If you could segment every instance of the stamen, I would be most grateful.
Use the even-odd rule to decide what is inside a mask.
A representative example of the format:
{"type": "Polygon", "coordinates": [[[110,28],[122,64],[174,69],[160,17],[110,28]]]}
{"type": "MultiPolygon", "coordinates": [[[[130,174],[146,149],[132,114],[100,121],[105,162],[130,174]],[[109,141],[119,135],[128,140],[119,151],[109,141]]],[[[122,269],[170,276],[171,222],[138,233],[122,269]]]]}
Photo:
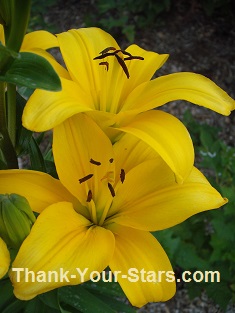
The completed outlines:
{"type": "Polygon", "coordinates": [[[110,183],[108,183],[108,187],[113,198],[115,195],[115,191],[113,187],[110,183]]]}
{"type": "Polygon", "coordinates": [[[90,202],[92,199],[92,191],[90,190],[89,189],[86,202],[90,202]]]}
{"type": "Polygon", "coordinates": [[[96,161],[91,158],[90,160],[90,164],[91,163],[98,166],[102,164],[100,163],[102,162],[96,161]]]}
{"type": "Polygon", "coordinates": [[[114,56],[116,54],[116,50],[115,52],[109,52],[98,56],[94,58],[93,59],[93,60],[102,59],[103,59],[108,56],[114,56]]]}
{"type": "Polygon", "coordinates": [[[112,158],[108,160],[110,161],[108,162],[113,163],[114,159],[112,158]]]}
{"type": "MultiPolygon", "coordinates": [[[[124,50],[113,48],[115,47],[108,47],[100,52],[101,55],[97,56],[98,57],[93,58],[93,60],[102,59],[109,56],[115,56],[118,62],[122,68],[128,79],[129,79],[130,75],[127,67],[124,61],[136,59],[139,60],[144,60],[144,58],[140,56],[132,56],[131,53],[128,52],[124,50]],[[122,53],[124,55],[128,55],[124,59],[119,56],[118,53],[122,53]],[[109,52],[110,50],[114,52],[109,52]]],[[[99,65],[105,65],[106,67],[107,72],[109,68],[109,64],[106,60],[105,62],[100,62],[99,65]]]]}
{"type": "Polygon", "coordinates": [[[100,62],[99,65],[105,65],[106,67],[106,71],[110,70],[109,69],[109,64],[106,60],[106,62],[100,62]]]}
{"type": "Polygon", "coordinates": [[[121,169],[120,177],[121,181],[121,183],[123,183],[125,179],[125,173],[124,169],[121,169]]]}
{"type": "Polygon", "coordinates": [[[139,56],[130,56],[123,59],[125,60],[123,61],[136,59],[139,60],[144,60],[144,58],[139,56]]]}
{"type": "Polygon", "coordinates": [[[119,63],[123,69],[123,70],[129,80],[129,78],[130,77],[128,69],[124,61],[119,55],[115,54],[115,56],[119,63]]]}
{"type": "Polygon", "coordinates": [[[114,47],[109,47],[105,49],[100,52],[99,54],[104,54],[111,50],[115,51],[117,49],[114,47]]]}
{"type": "Polygon", "coordinates": [[[88,180],[92,177],[93,177],[93,174],[90,174],[80,179],[79,180],[80,184],[88,180]]]}

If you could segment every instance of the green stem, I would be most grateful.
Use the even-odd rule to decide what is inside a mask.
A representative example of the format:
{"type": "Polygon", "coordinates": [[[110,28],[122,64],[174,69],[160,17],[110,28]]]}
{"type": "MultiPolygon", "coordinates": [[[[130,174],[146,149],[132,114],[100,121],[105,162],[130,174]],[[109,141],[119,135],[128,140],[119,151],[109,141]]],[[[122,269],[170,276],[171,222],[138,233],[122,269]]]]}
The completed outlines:
{"type": "Polygon", "coordinates": [[[0,83],[0,147],[3,154],[6,162],[9,169],[18,168],[17,156],[8,133],[6,121],[6,117],[5,96],[5,83],[1,82],[0,83]]]}
{"type": "Polygon", "coordinates": [[[7,110],[8,126],[8,130],[11,141],[14,147],[15,147],[16,133],[16,86],[12,84],[8,83],[7,86],[7,110]]]}

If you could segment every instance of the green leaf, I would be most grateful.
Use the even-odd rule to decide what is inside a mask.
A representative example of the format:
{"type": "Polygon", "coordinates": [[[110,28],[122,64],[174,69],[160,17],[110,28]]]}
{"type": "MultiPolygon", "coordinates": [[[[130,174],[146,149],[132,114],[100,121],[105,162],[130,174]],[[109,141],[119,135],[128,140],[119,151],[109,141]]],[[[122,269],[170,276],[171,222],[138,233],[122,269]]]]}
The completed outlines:
{"type": "MultiPolygon", "coordinates": [[[[1,311],[1,313],[21,313],[23,308],[25,307],[26,303],[25,301],[21,301],[17,299],[14,299],[6,308],[1,311]]],[[[42,313],[42,311],[39,312],[42,313]]]]}
{"type": "Polygon", "coordinates": [[[15,59],[16,59],[20,58],[20,54],[5,46],[0,42],[0,53],[1,57],[3,53],[3,55],[7,55],[15,59]]]}
{"type": "Polygon", "coordinates": [[[116,311],[115,311],[102,301],[84,288],[82,286],[78,285],[79,286],[69,286],[60,288],[58,293],[60,299],[60,303],[64,303],[69,305],[82,312],[87,313],[116,313],[116,311]]]}
{"type": "Polygon", "coordinates": [[[0,283],[1,296],[0,297],[0,312],[2,312],[4,308],[5,308],[14,300],[13,289],[12,285],[9,278],[7,278],[0,281],[0,283]]]}
{"type": "Polygon", "coordinates": [[[46,305],[51,308],[62,313],[65,313],[65,311],[60,307],[58,293],[58,289],[56,289],[49,292],[44,293],[38,296],[41,301],[46,305]]]}
{"type": "Polygon", "coordinates": [[[51,307],[44,303],[45,302],[40,301],[40,299],[41,298],[37,297],[31,300],[26,302],[26,307],[24,311],[24,313],[56,313],[60,313],[61,311],[51,307]]]}
{"type": "Polygon", "coordinates": [[[181,268],[185,269],[189,269],[196,268],[201,270],[203,269],[207,269],[207,262],[200,257],[197,253],[196,251],[196,247],[193,245],[188,243],[182,242],[179,246],[175,259],[177,265],[178,264],[181,268]]]}
{"type": "Polygon", "coordinates": [[[61,90],[61,83],[59,77],[49,62],[44,58],[36,54],[28,52],[20,52],[20,58],[14,60],[10,67],[5,74],[0,76],[0,81],[4,81],[10,83],[35,89],[43,89],[53,91],[57,91],[61,90]]]}
{"type": "Polygon", "coordinates": [[[31,139],[29,143],[29,149],[31,165],[31,169],[39,171],[46,172],[46,168],[43,156],[42,155],[41,151],[34,137],[31,137],[31,139]]]}
{"type": "Polygon", "coordinates": [[[232,293],[227,284],[222,282],[218,283],[212,283],[206,286],[206,292],[209,297],[218,304],[224,310],[225,310],[229,302],[232,297],[232,293]]]}
{"type": "Polygon", "coordinates": [[[125,297],[125,296],[119,284],[114,282],[110,282],[108,283],[101,280],[100,282],[95,283],[91,281],[89,281],[83,284],[84,288],[88,289],[92,292],[100,293],[100,294],[117,297],[125,297]]]}
{"type": "Polygon", "coordinates": [[[117,312],[128,313],[135,313],[136,311],[135,309],[126,303],[123,302],[114,298],[113,298],[100,294],[98,298],[107,304],[117,312]]]}

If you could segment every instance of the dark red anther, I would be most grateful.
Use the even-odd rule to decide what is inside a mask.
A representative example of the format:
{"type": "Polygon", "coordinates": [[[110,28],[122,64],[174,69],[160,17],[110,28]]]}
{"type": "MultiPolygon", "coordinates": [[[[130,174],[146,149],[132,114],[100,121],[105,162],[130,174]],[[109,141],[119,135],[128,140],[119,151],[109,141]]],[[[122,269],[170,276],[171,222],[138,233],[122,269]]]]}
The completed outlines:
{"type": "Polygon", "coordinates": [[[92,199],[92,191],[90,190],[89,189],[86,202],[90,202],[92,199]]]}
{"type": "Polygon", "coordinates": [[[121,169],[120,177],[121,181],[121,183],[123,183],[125,179],[125,173],[124,169],[121,169]]]}
{"type": "Polygon", "coordinates": [[[92,177],[93,177],[93,174],[90,174],[80,179],[79,180],[80,184],[88,180],[92,177]]]}
{"type": "Polygon", "coordinates": [[[113,187],[110,183],[108,183],[108,187],[113,198],[115,195],[115,191],[113,187]]]}
{"type": "Polygon", "coordinates": [[[90,160],[90,164],[91,163],[98,166],[102,164],[100,163],[102,162],[96,161],[91,158],[90,160]]]}

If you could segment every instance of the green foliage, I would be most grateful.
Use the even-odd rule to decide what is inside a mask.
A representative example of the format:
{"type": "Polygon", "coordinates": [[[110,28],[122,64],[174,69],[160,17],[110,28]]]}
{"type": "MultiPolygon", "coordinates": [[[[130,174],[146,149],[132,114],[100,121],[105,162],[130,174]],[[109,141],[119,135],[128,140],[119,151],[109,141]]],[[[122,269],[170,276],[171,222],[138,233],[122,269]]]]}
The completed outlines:
{"type": "Polygon", "coordinates": [[[48,12],[49,9],[53,6],[57,4],[58,0],[32,0],[31,14],[28,27],[30,32],[31,31],[38,29],[42,29],[46,30],[51,31],[51,32],[56,31],[56,26],[49,23],[45,20],[45,16],[48,12]]]}
{"type": "Polygon", "coordinates": [[[25,86],[31,88],[45,89],[46,90],[57,91],[61,90],[61,84],[60,79],[55,71],[49,62],[44,58],[36,54],[28,52],[19,52],[13,60],[8,66],[8,67],[4,72],[0,74],[0,81],[10,83],[21,86],[25,86]],[[47,75],[44,74],[47,73],[47,75]]]}
{"type": "Polygon", "coordinates": [[[187,127],[193,140],[195,147],[198,166],[201,170],[206,172],[207,177],[215,188],[220,191],[223,196],[228,198],[229,202],[221,209],[200,213],[194,216],[182,223],[176,226],[166,230],[154,233],[163,246],[173,264],[173,268],[180,268],[182,271],[189,270],[193,273],[195,271],[220,271],[220,282],[209,283],[203,282],[198,283],[196,282],[185,283],[185,286],[188,290],[189,294],[192,298],[201,294],[201,290],[205,290],[209,298],[220,305],[221,309],[225,309],[230,300],[235,301],[235,284],[234,280],[235,274],[235,230],[234,232],[235,219],[235,148],[228,145],[219,138],[219,129],[204,124],[200,124],[194,120],[190,113],[186,112],[184,118],[184,123],[187,127]]]}
{"type": "Polygon", "coordinates": [[[96,25],[108,31],[114,32],[116,30],[120,31],[131,42],[133,42],[137,30],[146,27],[150,25],[156,24],[156,20],[160,14],[170,9],[171,0],[153,0],[149,1],[139,0],[113,0],[109,1],[105,0],[97,0],[95,4],[94,12],[87,15],[85,21],[87,26],[93,26],[96,20],[96,25]]]}
{"type": "Polygon", "coordinates": [[[13,294],[13,289],[9,278],[0,281],[1,294],[0,303],[0,309],[2,313],[28,313],[32,312],[39,313],[43,312],[44,313],[88,313],[114,313],[118,312],[127,313],[134,313],[136,310],[123,301],[125,297],[123,292],[118,284],[113,282],[106,283],[101,281],[96,283],[87,282],[81,285],[63,287],[40,295],[29,301],[21,301],[15,298],[13,294]]]}

